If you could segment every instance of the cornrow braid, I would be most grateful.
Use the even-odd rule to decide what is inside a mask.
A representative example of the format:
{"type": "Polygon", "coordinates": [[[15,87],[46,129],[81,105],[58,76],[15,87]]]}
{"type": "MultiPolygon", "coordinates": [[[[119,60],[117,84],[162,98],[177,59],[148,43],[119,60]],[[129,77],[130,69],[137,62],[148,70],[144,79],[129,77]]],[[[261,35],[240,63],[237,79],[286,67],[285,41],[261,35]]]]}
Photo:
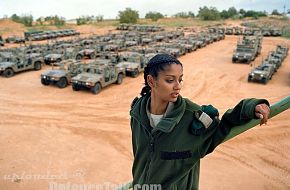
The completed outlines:
{"type": "Polygon", "coordinates": [[[182,63],[174,57],[168,54],[158,54],[149,60],[149,61],[147,65],[144,70],[144,82],[145,86],[142,89],[140,94],[142,95],[140,96],[145,96],[145,95],[150,93],[151,89],[151,88],[148,83],[147,78],[148,75],[151,75],[156,80],[160,71],[164,71],[165,67],[172,64],[177,64],[182,66],[182,63]]]}

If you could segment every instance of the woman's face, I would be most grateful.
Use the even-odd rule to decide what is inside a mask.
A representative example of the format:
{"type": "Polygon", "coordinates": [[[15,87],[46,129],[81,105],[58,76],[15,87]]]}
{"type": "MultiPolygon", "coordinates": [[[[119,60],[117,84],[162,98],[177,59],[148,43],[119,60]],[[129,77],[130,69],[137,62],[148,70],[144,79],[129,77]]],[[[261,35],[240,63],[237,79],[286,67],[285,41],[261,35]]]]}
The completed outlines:
{"type": "MultiPolygon", "coordinates": [[[[183,69],[181,65],[176,64],[172,64],[167,66],[164,70],[159,72],[158,75],[157,79],[153,79],[153,83],[151,87],[151,95],[165,102],[174,102],[176,101],[181,89],[183,74],[183,69]]],[[[152,75],[151,77],[150,75],[151,79],[152,81],[152,75]]]]}

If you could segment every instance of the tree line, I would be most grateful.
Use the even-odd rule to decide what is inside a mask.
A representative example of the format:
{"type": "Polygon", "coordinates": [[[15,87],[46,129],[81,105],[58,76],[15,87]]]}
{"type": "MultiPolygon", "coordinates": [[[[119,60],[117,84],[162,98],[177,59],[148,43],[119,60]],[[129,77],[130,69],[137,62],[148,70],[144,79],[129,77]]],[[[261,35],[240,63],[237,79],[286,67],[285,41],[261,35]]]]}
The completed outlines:
{"type": "MultiPolygon", "coordinates": [[[[180,12],[173,15],[170,17],[181,18],[198,18],[202,20],[211,20],[230,19],[228,18],[237,19],[241,19],[246,17],[250,17],[255,18],[264,17],[268,15],[267,11],[262,11],[246,10],[242,9],[238,10],[234,7],[231,7],[227,10],[218,11],[217,8],[204,6],[205,7],[200,7],[197,15],[190,11],[188,12],[180,12]]],[[[130,8],[126,8],[125,10],[118,12],[118,19],[120,23],[137,23],[139,18],[139,12],[130,8]]],[[[35,20],[37,25],[52,25],[61,26],[65,24],[65,18],[56,15],[54,16],[40,17],[35,20]]],[[[96,22],[100,22],[104,20],[103,15],[99,15],[95,16],[94,15],[90,16],[81,16],[78,18],[76,20],[77,25],[88,24],[96,22]]],[[[34,22],[33,16],[28,14],[19,16],[14,13],[10,18],[14,21],[23,24],[28,27],[33,25],[33,20],[34,22]]],[[[146,13],[145,18],[154,21],[161,19],[168,16],[158,12],[149,11],[151,12],[146,13]]],[[[281,16],[283,14],[274,9],[270,15],[277,15],[281,16]]]]}

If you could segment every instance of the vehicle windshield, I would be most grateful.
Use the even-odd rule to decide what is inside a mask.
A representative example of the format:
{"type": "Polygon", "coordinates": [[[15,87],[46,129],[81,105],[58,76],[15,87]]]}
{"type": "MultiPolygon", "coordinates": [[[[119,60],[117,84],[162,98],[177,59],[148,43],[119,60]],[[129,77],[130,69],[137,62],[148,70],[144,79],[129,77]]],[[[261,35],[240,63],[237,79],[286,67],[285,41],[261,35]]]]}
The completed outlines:
{"type": "Polygon", "coordinates": [[[237,48],[236,52],[237,51],[238,52],[251,53],[252,53],[252,50],[251,49],[241,48],[237,48]]]}

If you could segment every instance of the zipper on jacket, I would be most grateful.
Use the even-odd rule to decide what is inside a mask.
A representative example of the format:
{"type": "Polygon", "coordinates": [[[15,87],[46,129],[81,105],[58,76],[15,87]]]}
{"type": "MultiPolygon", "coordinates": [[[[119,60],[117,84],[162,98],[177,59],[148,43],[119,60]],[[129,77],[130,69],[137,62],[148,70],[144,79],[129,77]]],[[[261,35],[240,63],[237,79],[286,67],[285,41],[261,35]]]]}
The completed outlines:
{"type": "Polygon", "coordinates": [[[148,163],[148,167],[146,176],[146,180],[145,181],[147,182],[149,178],[150,174],[150,171],[151,163],[154,153],[154,138],[152,134],[151,132],[149,138],[150,138],[149,143],[149,153],[150,151],[149,156],[147,163],[148,163]]]}

